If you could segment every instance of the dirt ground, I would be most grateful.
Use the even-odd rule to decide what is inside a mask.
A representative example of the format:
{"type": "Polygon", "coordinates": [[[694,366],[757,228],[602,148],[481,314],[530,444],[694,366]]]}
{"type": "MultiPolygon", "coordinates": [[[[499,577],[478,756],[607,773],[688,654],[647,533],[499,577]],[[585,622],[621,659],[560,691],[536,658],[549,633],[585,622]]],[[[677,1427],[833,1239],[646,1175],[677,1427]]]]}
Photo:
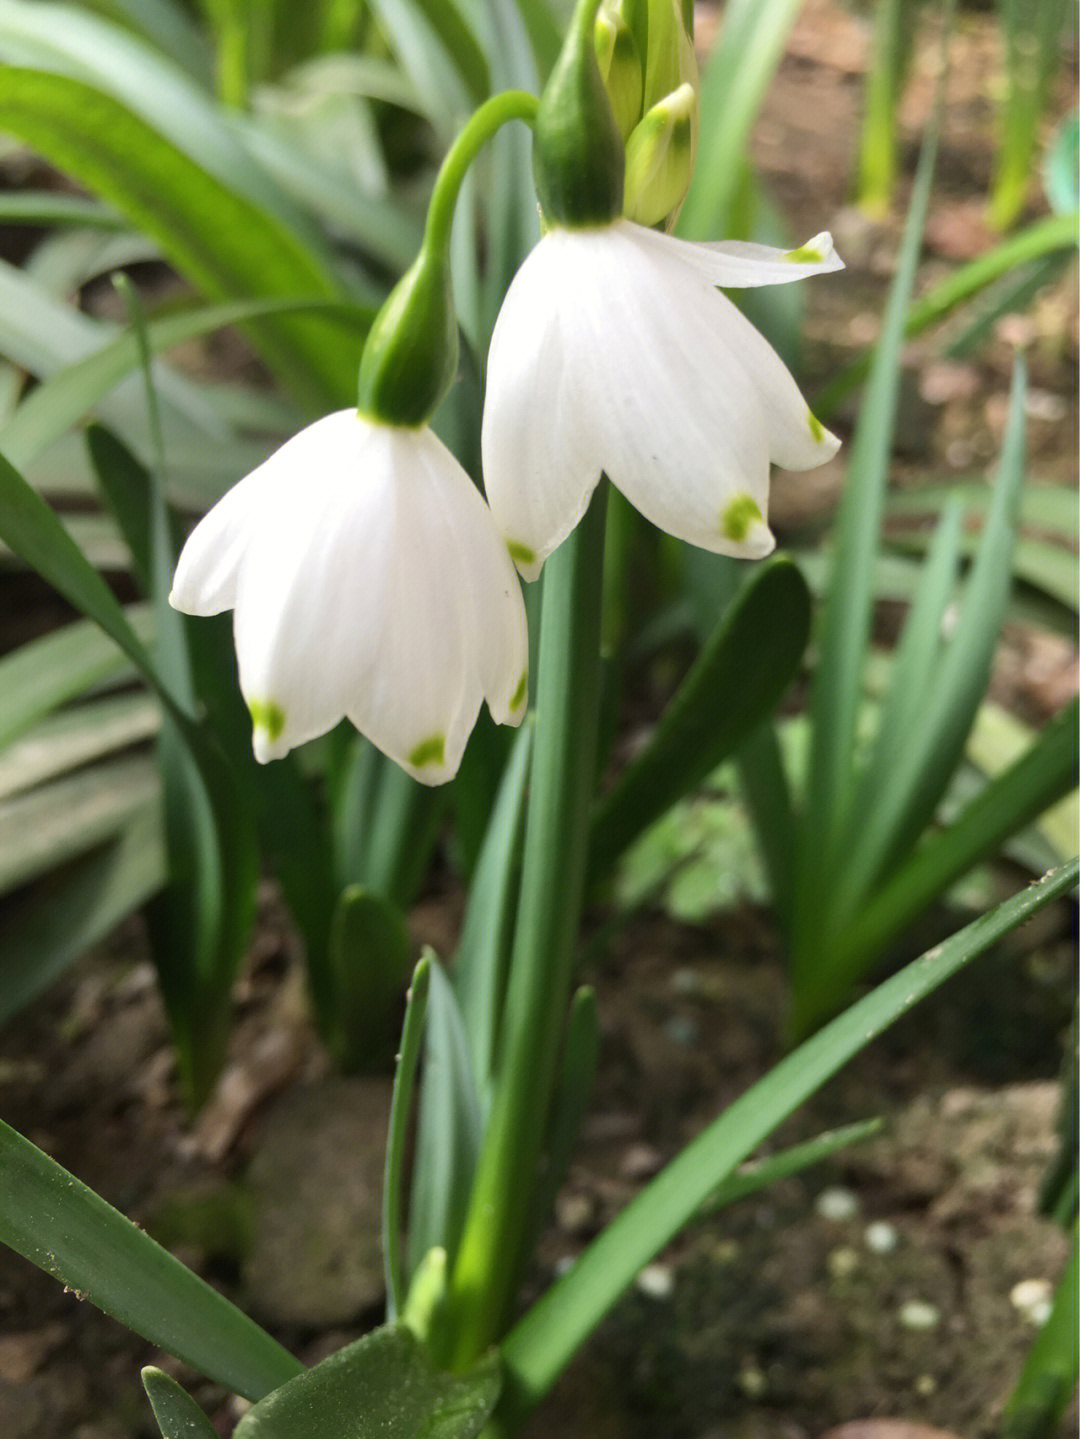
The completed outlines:
{"type": "MultiPolygon", "coordinates": [[[[1037,1188],[1056,1150],[1057,1083],[1072,1004],[1075,907],[1062,901],[862,1054],[773,1140],[777,1147],[860,1118],[883,1116],[881,1133],[819,1168],[694,1224],[640,1279],[530,1422],[528,1439],[821,1439],[836,1426],[878,1420],[864,1439],[932,1439],[932,1426],[960,1439],[989,1439],[1067,1255],[1066,1237],[1037,1213],[1037,1188]]],[[[296,940],[268,884],[252,953],[239,986],[229,1066],[210,1105],[192,1126],[178,1103],[168,1038],[139,921],[133,921],[0,1035],[0,1114],[239,1301],[309,1363],[381,1321],[378,1204],[390,1076],[334,1076],[311,1031],[296,940]]],[[[537,1287],[573,1257],[659,1166],[778,1058],[784,975],[767,913],[745,903],[694,926],[654,913],[621,930],[595,965],[602,1020],[602,1067],[580,1146],[538,1260],[537,1287]]],[[[808,288],[808,392],[875,332],[900,228],[897,218],[872,226],[849,208],[849,189],[867,41],[863,23],[833,0],[808,0],[754,138],[754,160],[797,241],[829,227],[849,265],[843,283],[808,288]]],[[[152,1349],[11,1253],[0,1248],[0,1433],[7,1439],[157,1439],[137,1371],[154,1361],[186,1382],[225,1439],[242,1410],[239,1402],[152,1349]]],[[[939,335],[912,344],[900,484],[971,470],[998,451],[1014,342],[1028,342],[1035,402],[1029,419],[1032,481],[1072,481],[1076,464],[1076,280],[1070,272],[965,362],[938,361],[939,335]]],[[[921,286],[992,243],[979,209],[990,177],[999,50],[989,15],[964,13],[953,49],[948,114],[921,286]]],[[[1077,686],[1073,644],[1014,626],[995,668],[995,696],[1034,722],[1050,715],[1077,686]]],[[[820,472],[777,478],[773,518],[784,535],[827,512],[843,478],[843,454],[820,472]]],[[[415,938],[451,952],[462,903],[452,877],[438,869],[412,919],[415,938]]],[[[928,33],[902,113],[906,174],[926,114],[937,52],[928,33]]],[[[993,876],[1002,893],[1023,878],[1003,870],[993,876]]]]}

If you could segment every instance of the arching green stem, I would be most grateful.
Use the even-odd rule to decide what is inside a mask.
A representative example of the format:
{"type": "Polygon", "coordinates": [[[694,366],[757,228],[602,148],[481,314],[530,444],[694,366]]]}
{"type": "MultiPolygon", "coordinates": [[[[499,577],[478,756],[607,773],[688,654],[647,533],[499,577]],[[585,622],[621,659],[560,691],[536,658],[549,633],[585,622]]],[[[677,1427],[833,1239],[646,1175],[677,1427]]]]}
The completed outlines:
{"type": "Polygon", "coordinates": [[[455,139],[442,164],[430,199],[422,249],[443,254],[448,244],[456,202],[464,177],[480,150],[505,123],[518,119],[532,126],[536,115],[539,100],[527,92],[510,90],[493,96],[477,109],[455,139]]]}

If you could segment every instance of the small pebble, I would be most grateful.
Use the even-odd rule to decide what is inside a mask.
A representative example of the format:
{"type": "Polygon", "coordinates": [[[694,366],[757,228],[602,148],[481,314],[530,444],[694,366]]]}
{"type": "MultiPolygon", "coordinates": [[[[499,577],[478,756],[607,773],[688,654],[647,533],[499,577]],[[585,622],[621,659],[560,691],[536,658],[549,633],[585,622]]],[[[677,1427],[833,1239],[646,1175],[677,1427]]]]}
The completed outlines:
{"type": "Polygon", "coordinates": [[[860,1207],[858,1197],[850,1190],[840,1187],[831,1187],[820,1192],[815,1203],[815,1209],[818,1215],[836,1223],[849,1222],[858,1215],[860,1207]]]}
{"type": "Polygon", "coordinates": [[[933,1375],[927,1374],[922,1374],[917,1377],[914,1384],[915,1392],[921,1397],[928,1397],[936,1393],[938,1388],[937,1381],[933,1375]]]}
{"type": "Polygon", "coordinates": [[[931,1303],[921,1300],[911,1300],[904,1303],[899,1310],[899,1321],[902,1326],[912,1331],[930,1331],[939,1325],[941,1317],[939,1309],[931,1303]]]}
{"type": "Polygon", "coordinates": [[[845,1279],[859,1268],[859,1259],[855,1250],[847,1246],[842,1246],[831,1251],[827,1258],[827,1265],[830,1276],[835,1279],[845,1279]]]}
{"type": "Polygon", "coordinates": [[[866,1246],[871,1252],[881,1255],[889,1254],[897,1248],[899,1241],[899,1237],[895,1228],[886,1221],[877,1221],[868,1225],[865,1231],[864,1238],[866,1246]]]}
{"type": "Polygon", "coordinates": [[[760,1369],[753,1366],[747,1366],[738,1374],[738,1382],[740,1387],[749,1398],[758,1398],[764,1393],[766,1386],[765,1376],[760,1369]]]}
{"type": "Polygon", "coordinates": [[[655,1299],[665,1299],[670,1297],[674,1290],[674,1275],[669,1267],[659,1264],[652,1264],[645,1267],[639,1274],[636,1281],[637,1288],[648,1297],[655,1299]]]}
{"type": "Polygon", "coordinates": [[[1053,1291],[1050,1282],[1044,1279],[1033,1278],[1018,1282],[1010,1292],[1010,1302],[1022,1315],[1032,1323],[1039,1326],[1045,1323],[1051,1311],[1053,1291]]]}
{"type": "Polygon", "coordinates": [[[674,1043],[683,1048],[690,1048],[696,1045],[700,1038],[700,1030],[698,1025],[690,1018],[680,1015],[674,1015],[667,1022],[664,1027],[667,1036],[674,1043]]]}

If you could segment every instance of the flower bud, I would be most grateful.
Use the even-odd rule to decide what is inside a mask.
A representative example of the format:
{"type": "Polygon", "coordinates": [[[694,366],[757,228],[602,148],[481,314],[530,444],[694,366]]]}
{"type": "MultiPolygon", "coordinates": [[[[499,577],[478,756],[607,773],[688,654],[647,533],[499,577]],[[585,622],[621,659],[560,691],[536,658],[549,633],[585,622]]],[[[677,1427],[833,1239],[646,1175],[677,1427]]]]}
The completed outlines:
{"type": "Polygon", "coordinates": [[[362,354],[359,372],[358,409],[363,416],[387,424],[412,428],[421,426],[429,419],[454,379],[458,360],[458,335],[448,258],[436,248],[425,246],[390,294],[371,327],[362,354]]]}
{"type": "Polygon", "coordinates": [[[683,83],[678,89],[651,108],[632,133],[627,143],[624,216],[647,227],[664,223],[670,229],[689,188],[696,154],[698,129],[698,97],[689,83],[683,83]]]}
{"type": "Polygon", "coordinates": [[[624,15],[622,0],[605,0],[598,15],[595,30],[595,40],[599,69],[606,88],[620,133],[625,141],[641,117],[644,76],[641,57],[632,31],[624,15]]]}
{"type": "Polygon", "coordinates": [[[585,228],[607,224],[618,218],[622,211],[624,175],[624,146],[598,64],[594,36],[596,0],[579,0],[558,60],[540,98],[535,127],[533,161],[535,183],[545,221],[566,228],[585,228]]]}

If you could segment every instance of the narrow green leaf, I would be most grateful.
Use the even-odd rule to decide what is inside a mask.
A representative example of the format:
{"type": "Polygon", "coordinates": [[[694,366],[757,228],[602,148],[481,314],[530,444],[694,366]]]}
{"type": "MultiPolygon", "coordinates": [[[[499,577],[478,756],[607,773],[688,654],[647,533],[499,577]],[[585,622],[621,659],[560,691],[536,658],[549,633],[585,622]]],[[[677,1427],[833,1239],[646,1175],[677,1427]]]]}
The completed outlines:
{"type": "Polygon", "coordinates": [[[881,707],[872,750],[859,779],[849,824],[851,835],[859,835],[879,802],[882,791],[891,785],[900,757],[910,743],[911,728],[922,724],[937,680],[937,662],[945,642],[943,626],[948,604],[953,597],[958,577],[964,506],[957,498],[943,512],[900,639],[894,655],[889,689],[881,707]]]}
{"type": "Polygon", "coordinates": [[[505,1439],[551,1386],[563,1368],[634,1278],[697,1212],[703,1202],[779,1124],[873,1038],[972,959],[1056,897],[1075,887],[1080,865],[1074,860],[971,924],[905,968],[811,1038],[738,1099],[651,1182],[513,1328],[503,1343],[504,1391],[492,1427],[492,1439],[505,1439]]]}
{"type": "Polygon", "coordinates": [[[122,231],[127,229],[127,221],[115,211],[99,202],[72,195],[59,194],[53,191],[22,190],[0,195],[0,222],[7,224],[24,224],[36,227],[53,227],[63,225],[88,226],[104,230],[122,231]]]}
{"type": "Polygon", "coordinates": [[[1074,1227],[1072,1251],[1065,1271],[1056,1290],[1050,1316],[1035,1337],[1017,1384],[1006,1406],[1000,1430],[1003,1439],[1054,1439],[1075,1391],[1080,1371],[1077,1316],[1080,1299],[1080,1274],[1078,1270],[1078,1238],[1074,1227]]]}
{"type": "Polygon", "coordinates": [[[29,733],[6,749],[0,749],[0,802],[93,761],[139,744],[155,735],[159,721],[159,712],[157,704],[141,692],[123,692],[100,699],[95,699],[70,707],[39,722],[29,733]]]}
{"type": "Polygon", "coordinates": [[[202,1373],[251,1400],[258,1400],[303,1370],[300,1363],[225,1298],[167,1252],[138,1227],[10,1127],[0,1122],[0,1240],[129,1328],[202,1373]]]}
{"type": "Polygon", "coordinates": [[[590,877],[594,883],[603,879],[624,849],[669,807],[703,779],[750,734],[776,704],[792,678],[809,638],[810,596],[799,570],[783,557],[761,566],[724,614],[659,723],[649,743],[599,803],[594,816],[590,844],[590,877]]]}
{"type": "Polygon", "coordinates": [[[57,779],[0,802],[0,894],[4,894],[115,836],[149,803],[159,797],[160,787],[154,762],[145,753],[109,761],[57,779]]]}
{"type": "Polygon", "coordinates": [[[402,1311],[406,1297],[404,1268],[401,1250],[402,1215],[401,1211],[406,1139],[412,1095],[425,1025],[427,1002],[434,956],[429,950],[424,954],[416,967],[408,995],[403,1031],[394,1081],[384,1178],[382,1223],[384,1260],[386,1276],[388,1317],[392,1320],[402,1311]]]}
{"type": "Polygon", "coordinates": [[[829,926],[821,910],[835,880],[835,870],[847,860],[839,848],[852,796],[856,727],[873,608],[875,560],[884,504],[899,388],[901,342],[920,252],[941,125],[940,93],[920,158],[896,272],[860,420],[849,453],[848,478],[840,508],[819,642],[820,659],[813,680],[810,705],[813,739],[803,824],[798,838],[796,893],[792,907],[792,971],[796,985],[815,959],[808,948],[829,926]]]}
{"type": "MultiPolygon", "coordinates": [[[[470,81],[459,68],[458,59],[451,51],[420,0],[372,0],[372,6],[386,32],[400,62],[412,81],[416,92],[425,103],[425,113],[444,143],[448,144],[481,95],[470,88],[470,81]]],[[[448,6],[433,0],[434,8],[447,12],[448,6]]]]}
{"type": "MultiPolygon", "coordinates": [[[[7,747],[39,720],[91,688],[123,682],[133,675],[132,665],[117,646],[93,621],[77,621],[22,646],[0,659],[0,751],[7,747]]],[[[123,620],[139,642],[145,645],[152,634],[152,619],[148,605],[138,604],[122,609],[123,620]]]]}
{"type": "MultiPolygon", "coordinates": [[[[1076,742],[1077,704],[1075,699],[1048,724],[1027,751],[1008,768],[988,782],[953,822],[930,837],[888,875],[886,882],[866,900],[837,939],[828,957],[828,970],[835,986],[832,994],[841,996],[870,959],[874,958],[930,904],[977,863],[996,854],[1007,839],[1035,820],[1044,810],[1075,788],[1078,778],[1076,742]]],[[[792,1024],[806,1028],[830,1008],[816,991],[807,995],[805,1009],[796,1004],[792,1024]]]]}
{"type": "Polygon", "coordinates": [[[142,1370],[142,1381],[162,1435],[164,1439],[217,1439],[217,1432],[203,1411],[176,1381],[159,1369],[148,1366],[142,1370]]]}
{"type": "Polygon", "coordinates": [[[465,1215],[481,1136],[481,1110],[464,1027],[452,985],[439,964],[432,959],[424,1055],[424,1080],[421,1090],[408,1228],[407,1267],[411,1277],[429,1250],[439,1246],[452,1266],[465,1215]]]}
{"type": "MultiPolygon", "coordinates": [[[[1003,277],[1033,262],[1056,254],[1067,255],[1077,244],[1077,214],[1070,214],[1041,217],[1026,228],[953,272],[911,303],[906,314],[904,333],[908,338],[920,334],[945,318],[954,310],[1003,277]]],[[[869,350],[844,364],[814,397],[813,412],[825,423],[833,416],[845,398],[855,390],[868,375],[876,350],[869,350]]]]}
{"type": "Polygon", "coordinates": [[[309,973],[319,1029],[339,1066],[347,1072],[374,1068],[391,1056],[393,1011],[405,990],[413,946],[401,911],[391,901],[360,886],[349,886],[342,892],[333,912],[325,973],[316,962],[316,956],[309,954],[309,973]]]}
{"type": "MultiPolygon", "coordinates": [[[[136,369],[139,361],[137,341],[132,333],[126,332],[48,378],[29,394],[0,432],[0,447],[15,465],[25,465],[90,412],[118,383],[136,369]]],[[[353,313],[366,331],[373,311],[354,302],[279,298],[231,302],[198,308],[150,321],[147,328],[149,346],[154,355],[226,327],[261,318],[321,311],[353,313]]]]}
{"type": "Polygon", "coordinates": [[[767,722],[757,728],[736,755],[741,789],[749,809],[768,878],[773,912],[782,931],[788,933],[791,922],[791,906],[795,882],[795,858],[796,822],[790,787],[775,726],[767,722]]]}
{"type": "Polygon", "coordinates": [[[750,131],[770,81],[780,61],[789,32],[802,8],[803,0],[730,0],[725,9],[719,39],[702,75],[700,137],[694,177],[678,222],[678,233],[688,239],[713,239],[728,229],[732,204],[744,170],[750,131]]]}
{"type": "Polygon", "coordinates": [[[422,1345],[405,1326],[386,1326],[345,1347],[262,1401],[244,1415],[235,1429],[235,1439],[366,1439],[476,1439],[492,1410],[500,1389],[499,1357],[494,1353],[463,1373],[447,1374],[434,1369],[422,1345]]]}
{"type": "Polygon", "coordinates": [[[153,802],[136,814],[128,826],[111,841],[76,860],[22,894],[8,900],[0,917],[0,1024],[4,1024],[40,994],[73,963],[162,887],[166,874],[160,803],[153,802]]]}
{"type": "MultiPolygon", "coordinates": [[[[1008,423],[991,512],[962,599],[956,628],[943,652],[941,662],[920,684],[923,702],[917,710],[903,709],[904,730],[880,775],[881,780],[867,807],[866,823],[848,831],[847,857],[834,902],[838,911],[858,909],[870,885],[897,864],[929,822],[958,763],[988,683],[991,663],[1011,584],[1011,553],[1015,538],[1019,495],[1025,468],[1025,424],[1026,368],[1019,357],[1016,363],[1008,423]]],[[[912,677],[906,667],[910,656],[901,650],[899,679],[907,683],[912,677]]]]}
{"type": "Polygon", "coordinates": [[[453,980],[471,1053],[477,1089],[486,1104],[491,1080],[497,1065],[503,1005],[516,908],[534,725],[528,717],[518,732],[504,774],[472,882],[453,974],[453,980]]]}
{"type": "Polygon", "coordinates": [[[704,1212],[715,1212],[823,1161],[839,1151],[872,1137],[880,1132],[883,1126],[881,1119],[870,1119],[820,1134],[813,1139],[741,1166],[715,1189],[703,1206],[704,1212]]]}
{"type": "MultiPolygon", "coordinates": [[[[300,293],[330,300],[346,300],[343,287],[284,224],[211,175],[132,112],[106,94],[67,76],[6,66],[0,91],[0,125],[97,193],[157,241],[168,260],[212,298],[300,293]]],[[[282,315],[253,326],[252,337],[262,354],[304,395],[317,404],[346,403],[353,393],[359,348],[358,331],[325,319],[282,315]]]]}

